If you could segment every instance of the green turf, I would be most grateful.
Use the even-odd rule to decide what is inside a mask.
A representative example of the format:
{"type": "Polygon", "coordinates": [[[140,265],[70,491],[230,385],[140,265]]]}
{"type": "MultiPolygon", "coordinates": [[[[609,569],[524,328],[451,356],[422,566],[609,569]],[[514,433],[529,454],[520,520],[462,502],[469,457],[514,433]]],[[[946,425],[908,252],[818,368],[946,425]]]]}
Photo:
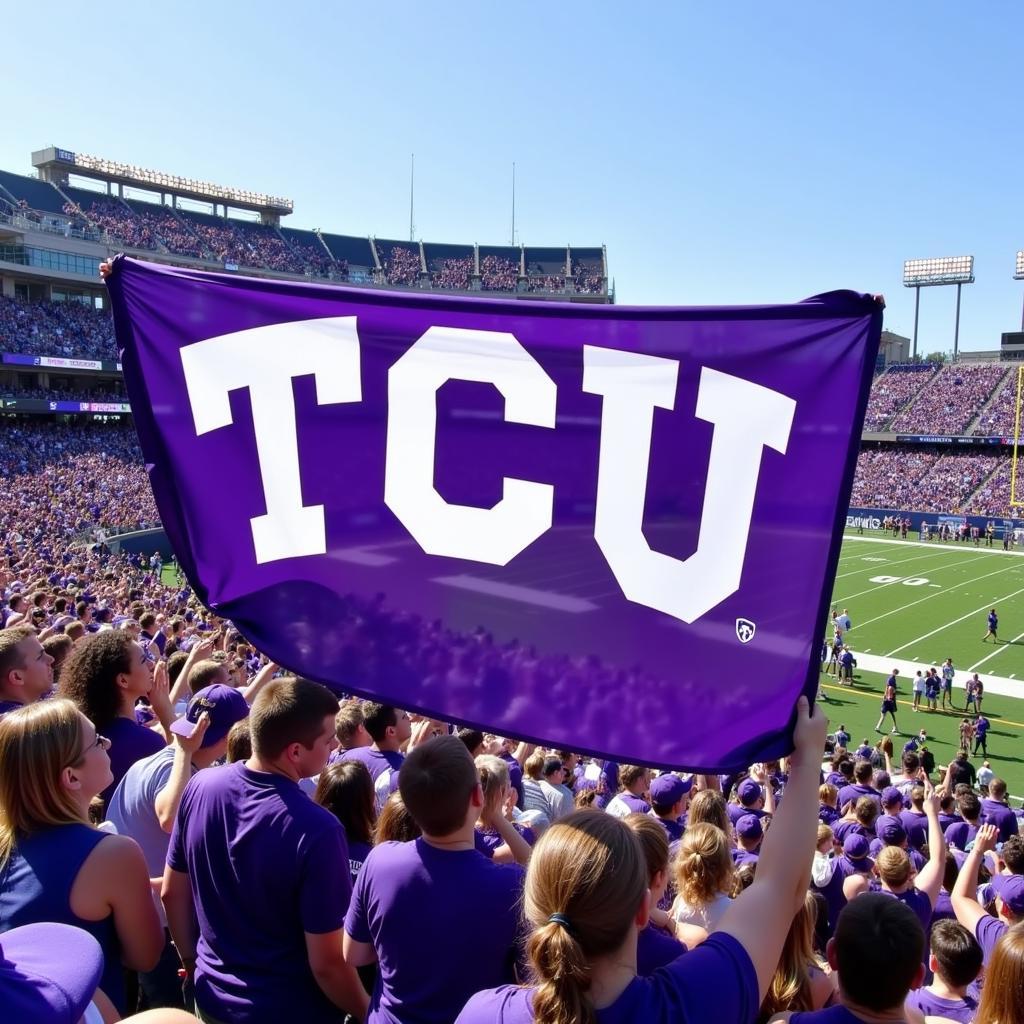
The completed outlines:
{"type": "MultiPolygon", "coordinates": [[[[882,544],[880,535],[846,535],[833,591],[835,607],[847,608],[854,625],[847,638],[856,655],[867,653],[884,657],[896,666],[917,662],[939,665],[947,657],[952,657],[961,683],[967,672],[977,671],[983,680],[992,675],[1021,680],[1021,698],[985,692],[984,711],[992,723],[988,744],[991,766],[1008,781],[1011,793],[1024,795],[1024,657],[1024,559],[996,549],[960,544],[882,544]],[[999,610],[1001,644],[981,643],[989,608],[999,610]],[[876,576],[898,577],[898,582],[872,582],[876,576]],[[904,579],[927,581],[908,586],[904,579]]],[[[836,687],[830,677],[822,676],[831,730],[844,723],[857,745],[866,736],[872,744],[880,738],[874,730],[886,676],[859,668],[854,689],[836,687]]],[[[964,691],[953,691],[958,713],[911,711],[911,679],[902,679],[897,723],[904,738],[895,743],[897,757],[907,737],[926,727],[937,762],[944,763],[957,752],[964,691]]],[[[980,766],[981,754],[973,761],[980,766]]]]}

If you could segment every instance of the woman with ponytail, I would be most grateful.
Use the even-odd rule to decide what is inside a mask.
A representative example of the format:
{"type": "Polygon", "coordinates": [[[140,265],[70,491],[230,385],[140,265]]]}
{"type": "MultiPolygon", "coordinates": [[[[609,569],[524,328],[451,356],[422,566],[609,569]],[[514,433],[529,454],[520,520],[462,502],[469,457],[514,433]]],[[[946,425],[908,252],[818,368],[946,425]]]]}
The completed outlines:
{"type": "Polygon", "coordinates": [[[820,709],[810,714],[806,698],[801,698],[797,709],[791,772],[786,796],[765,839],[754,883],[733,902],[716,931],[697,948],[642,978],[637,971],[638,932],[649,923],[651,897],[647,864],[638,835],[623,821],[596,811],[579,811],[557,822],[537,843],[526,875],[524,910],[532,932],[526,945],[533,984],[484,990],[471,997],[455,1024],[608,1024],[612,1022],[745,1024],[754,1019],[774,977],[790,922],[803,902],[817,822],[819,766],[827,722],[820,709]]]}
{"type": "Polygon", "coordinates": [[[980,1003],[973,1024],[1024,1024],[1024,924],[1016,924],[1008,929],[1002,936],[995,947],[990,961],[986,968],[980,1003]]]}

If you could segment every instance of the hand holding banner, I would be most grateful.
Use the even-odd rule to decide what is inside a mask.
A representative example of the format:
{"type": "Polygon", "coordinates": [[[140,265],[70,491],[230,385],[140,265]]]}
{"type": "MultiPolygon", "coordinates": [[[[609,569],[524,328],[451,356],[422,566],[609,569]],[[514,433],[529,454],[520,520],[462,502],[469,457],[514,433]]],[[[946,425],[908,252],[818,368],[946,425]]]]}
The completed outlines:
{"type": "Polygon", "coordinates": [[[108,280],[129,393],[159,509],[179,560],[200,597],[282,666],[333,686],[444,718],[628,761],[711,771],[787,752],[796,699],[816,690],[818,651],[881,327],[881,305],[869,296],[837,291],[792,306],[656,309],[503,301],[265,281],[161,267],[120,257],[108,280]],[[227,483],[211,488],[208,466],[230,467],[227,483]]]}

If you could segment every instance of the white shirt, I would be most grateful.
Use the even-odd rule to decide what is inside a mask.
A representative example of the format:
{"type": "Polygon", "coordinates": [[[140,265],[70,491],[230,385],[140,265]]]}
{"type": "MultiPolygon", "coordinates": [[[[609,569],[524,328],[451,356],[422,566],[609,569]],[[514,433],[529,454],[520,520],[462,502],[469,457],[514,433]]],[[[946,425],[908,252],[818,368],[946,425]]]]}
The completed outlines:
{"type": "Polygon", "coordinates": [[[703,928],[709,933],[713,931],[719,923],[733,901],[731,897],[723,893],[718,893],[710,903],[691,908],[681,897],[677,897],[673,910],[675,921],[682,923],[693,924],[703,928]]]}

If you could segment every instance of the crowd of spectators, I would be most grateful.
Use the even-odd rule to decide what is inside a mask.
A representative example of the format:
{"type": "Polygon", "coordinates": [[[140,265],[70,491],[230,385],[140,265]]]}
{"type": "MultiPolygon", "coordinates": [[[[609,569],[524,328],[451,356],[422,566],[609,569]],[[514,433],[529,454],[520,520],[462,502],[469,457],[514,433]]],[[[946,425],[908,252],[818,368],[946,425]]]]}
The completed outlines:
{"type": "Polygon", "coordinates": [[[587,294],[600,294],[604,291],[602,269],[600,264],[591,264],[578,260],[573,262],[573,281],[576,292],[587,294]]]}
{"type": "Polygon", "coordinates": [[[896,414],[907,406],[938,370],[938,365],[931,363],[917,364],[899,364],[890,366],[880,375],[873,380],[864,421],[864,430],[871,432],[883,430],[896,414]]]}
{"type": "Polygon", "coordinates": [[[416,284],[419,280],[421,272],[421,264],[419,250],[411,247],[394,245],[387,254],[378,254],[382,264],[381,275],[383,283],[391,285],[401,285],[408,286],[416,284]]]}
{"type": "MultiPolygon", "coordinates": [[[[1020,516],[1021,508],[1011,506],[1012,459],[1008,456],[1000,457],[994,473],[974,492],[968,507],[963,509],[964,513],[1000,517],[1009,517],[1020,516]]],[[[1024,480],[1018,467],[1018,475],[1015,496],[1019,501],[1024,491],[1024,480]]]]}
{"type": "Polygon", "coordinates": [[[984,436],[1013,436],[1017,425],[1017,401],[1018,383],[1016,370],[1011,370],[999,386],[990,403],[984,408],[972,433],[984,436]]]}
{"type": "Polygon", "coordinates": [[[515,261],[489,253],[481,259],[481,266],[482,286],[484,290],[497,291],[514,291],[517,286],[519,275],[519,265],[515,261]]]}
{"type": "Polygon", "coordinates": [[[431,282],[433,286],[446,289],[469,289],[474,269],[474,261],[472,256],[442,259],[431,267],[431,282]]]}
{"type": "Polygon", "coordinates": [[[127,394],[122,390],[111,388],[89,388],[82,386],[74,388],[64,387],[36,387],[11,388],[0,390],[0,397],[10,400],[29,399],[81,402],[127,402],[127,394]]]}
{"type": "Polygon", "coordinates": [[[0,295],[0,351],[44,356],[114,361],[117,357],[112,321],[109,313],[75,301],[41,301],[29,302],[0,295]]]}
{"type": "Polygon", "coordinates": [[[940,454],[929,448],[886,448],[864,449],[859,452],[850,501],[851,506],[873,508],[914,509],[921,498],[920,482],[941,458],[940,454]]]}
{"type": "Polygon", "coordinates": [[[1002,380],[1009,372],[1008,368],[999,364],[957,362],[945,365],[913,398],[910,404],[897,414],[887,429],[893,433],[961,435],[977,417],[1002,380]]]}

